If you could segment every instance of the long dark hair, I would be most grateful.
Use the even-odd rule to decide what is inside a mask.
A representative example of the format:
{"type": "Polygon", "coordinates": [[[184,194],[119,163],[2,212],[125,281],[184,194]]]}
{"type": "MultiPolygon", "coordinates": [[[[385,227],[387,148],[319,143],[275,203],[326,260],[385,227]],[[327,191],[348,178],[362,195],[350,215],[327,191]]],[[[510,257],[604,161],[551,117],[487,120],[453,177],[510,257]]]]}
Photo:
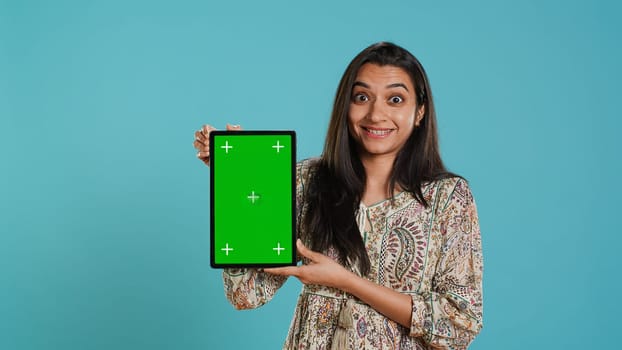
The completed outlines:
{"type": "Polygon", "coordinates": [[[392,196],[397,185],[410,193],[424,206],[428,206],[422,192],[422,185],[426,182],[452,176],[445,168],[440,156],[437,131],[436,116],[430,86],[425,72],[419,61],[409,52],[403,48],[389,42],[380,42],[367,47],[351,61],[342,77],[337,90],[323,152],[307,188],[307,210],[303,224],[310,236],[312,250],[323,252],[332,247],[337,251],[341,263],[347,266],[357,263],[361,275],[369,274],[370,262],[355,217],[366,182],[366,174],[358,154],[356,144],[349,132],[348,119],[353,87],[360,68],[367,63],[401,68],[408,73],[414,85],[418,108],[424,108],[424,114],[419,126],[415,128],[395,159],[390,178],[389,192],[392,196]]]}

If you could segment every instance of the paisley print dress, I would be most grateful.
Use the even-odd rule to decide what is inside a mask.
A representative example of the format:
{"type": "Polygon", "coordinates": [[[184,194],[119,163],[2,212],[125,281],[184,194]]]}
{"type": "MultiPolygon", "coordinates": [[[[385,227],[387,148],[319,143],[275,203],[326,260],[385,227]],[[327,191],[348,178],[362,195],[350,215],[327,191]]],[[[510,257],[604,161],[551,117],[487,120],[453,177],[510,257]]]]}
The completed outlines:
{"type": "MultiPolygon", "coordinates": [[[[408,192],[400,192],[393,199],[367,206],[361,204],[357,213],[357,223],[364,240],[371,263],[371,270],[366,278],[412,297],[411,327],[407,328],[387,318],[353,296],[333,288],[316,285],[303,285],[283,349],[466,349],[482,327],[482,255],[480,233],[475,203],[466,181],[456,177],[428,183],[423,186],[423,193],[430,206],[426,209],[408,192]],[[335,339],[339,333],[341,338],[339,345],[335,339]]],[[[285,281],[285,277],[272,275],[253,269],[225,269],[223,273],[225,293],[229,301],[238,309],[256,308],[268,302],[285,281]]],[[[301,161],[297,166],[297,209],[299,224],[305,211],[305,186],[316,159],[301,161]]],[[[303,232],[299,226],[298,235],[308,244],[308,232],[303,232]]],[[[330,249],[323,254],[336,258],[336,252],[330,249]]]]}

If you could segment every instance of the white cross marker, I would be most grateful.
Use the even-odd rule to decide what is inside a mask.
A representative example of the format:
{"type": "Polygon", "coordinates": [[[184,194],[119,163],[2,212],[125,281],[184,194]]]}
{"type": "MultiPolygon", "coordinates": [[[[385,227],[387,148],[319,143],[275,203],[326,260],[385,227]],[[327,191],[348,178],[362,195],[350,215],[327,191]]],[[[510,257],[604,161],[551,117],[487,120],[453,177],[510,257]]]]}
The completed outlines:
{"type": "Polygon", "coordinates": [[[277,144],[272,146],[273,149],[274,147],[277,151],[277,153],[280,153],[280,149],[286,147],[282,145],[280,145],[280,141],[277,140],[277,144]]]}
{"type": "Polygon", "coordinates": [[[225,251],[226,256],[228,256],[229,252],[229,251],[233,251],[234,250],[233,248],[229,248],[228,242],[227,244],[226,242],[226,246],[225,248],[221,248],[221,251],[225,251]]]}
{"type": "Polygon", "coordinates": [[[220,148],[224,148],[226,153],[227,154],[228,154],[228,150],[231,148],[233,148],[233,146],[229,146],[228,141],[226,141],[225,146],[221,146],[220,148]]]}
{"type": "Polygon", "coordinates": [[[283,250],[285,250],[285,248],[283,248],[280,246],[280,242],[278,242],[277,245],[277,247],[273,248],[272,249],[276,251],[277,251],[277,255],[281,256],[280,255],[280,252],[283,250]]]}
{"type": "Polygon", "coordinates": [[[260,198],[260,196],[257,196],[253,190],[251,194],[252,195],[247,196],[247,198],[251,200],[252,204],[254,204],[256,200],[260,198]]]}

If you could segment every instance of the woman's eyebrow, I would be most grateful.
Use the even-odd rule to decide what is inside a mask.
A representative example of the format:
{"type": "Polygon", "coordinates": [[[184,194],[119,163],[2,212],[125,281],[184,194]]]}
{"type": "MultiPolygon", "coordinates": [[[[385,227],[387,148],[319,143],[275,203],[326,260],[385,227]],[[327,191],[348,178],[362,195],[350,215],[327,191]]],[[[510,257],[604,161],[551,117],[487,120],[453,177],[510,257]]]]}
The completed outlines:
{"type": "Polygon", "coordinates": [[[394,84],[390,84],[385,87],[390,88],[392,88],[401,87],[405,89],[407,91],[409,91],[406,85],[402,83],[392,83],[394,84]]]}
{"type": "MultiPolygon", "coordinates": [[[[409,91],[409,90],[405,84],[401,83],[393,83],[388,85],[387,84],[386,88],[395,88],[399,87],[403,88],[407,91],[409,91]]],[[[369,85],[365,83],[360,81],[356,81],[353,85],[354,86],[361,86],[361,87],[369,89],[370,87],[369,85]]]]}

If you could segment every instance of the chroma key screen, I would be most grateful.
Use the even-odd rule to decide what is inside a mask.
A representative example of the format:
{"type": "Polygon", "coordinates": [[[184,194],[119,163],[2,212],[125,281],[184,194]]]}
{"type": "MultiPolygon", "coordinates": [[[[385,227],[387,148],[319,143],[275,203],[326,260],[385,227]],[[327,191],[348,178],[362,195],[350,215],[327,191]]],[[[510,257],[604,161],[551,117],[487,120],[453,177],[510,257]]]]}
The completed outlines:
{"type": "Polygon", "coordinates": [[[211,266],[215,268],[232,267],[258,267],[295,265],[295,172],[296,150],[295,133],[291,131],[211,131],[210,136],[210,166],[211,182],[210,186],[211,240],[211,266]]]}

